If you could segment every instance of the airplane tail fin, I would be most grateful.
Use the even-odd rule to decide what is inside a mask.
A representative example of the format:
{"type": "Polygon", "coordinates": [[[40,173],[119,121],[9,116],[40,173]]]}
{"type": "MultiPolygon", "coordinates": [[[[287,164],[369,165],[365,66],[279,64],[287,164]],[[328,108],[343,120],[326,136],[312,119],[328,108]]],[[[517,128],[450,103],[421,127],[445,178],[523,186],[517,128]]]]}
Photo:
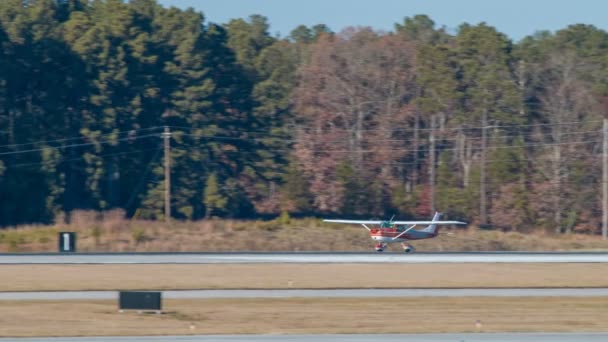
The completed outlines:
{"type": "MultiPolygon", "coordinates": [[[[438,232],[438,226],[435,224],[430,224],[429,226],[424,229],[422,229],[422,231],[430,233],[435,234],[438,232]]],[[[436,212],[432,220],[433,221],[439,221],[442,213],[436,212]]]]}

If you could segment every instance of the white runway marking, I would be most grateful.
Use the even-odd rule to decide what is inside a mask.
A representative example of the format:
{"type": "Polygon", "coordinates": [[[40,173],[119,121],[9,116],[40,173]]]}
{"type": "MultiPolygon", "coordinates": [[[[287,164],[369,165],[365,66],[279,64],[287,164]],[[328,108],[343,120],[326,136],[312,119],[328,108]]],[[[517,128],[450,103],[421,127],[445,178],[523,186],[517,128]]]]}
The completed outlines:
{"type": "Polygon", "coordinates": [[[0,254],[0,264],[218,264],[229,263],[236,264],[259,263],[604,263],[608,262],[608,253],[432,253],[398,254],[344,253],[146,253],[121,254],[123,253],[95,254],[77,253],[75,254],[0,254]]]}

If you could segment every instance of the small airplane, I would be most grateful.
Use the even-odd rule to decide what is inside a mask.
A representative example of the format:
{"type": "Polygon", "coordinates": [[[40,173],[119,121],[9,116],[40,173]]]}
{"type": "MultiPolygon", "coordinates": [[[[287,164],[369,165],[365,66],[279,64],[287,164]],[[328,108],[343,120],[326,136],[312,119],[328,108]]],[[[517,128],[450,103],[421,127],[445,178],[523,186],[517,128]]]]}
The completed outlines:
{"type": "Polygon", "coordinates": [[[392,221],[392,219],[388,221],[374,220],[341,220],[325,219],[324,222],[354,224],[360,224],[368,230],[372,239],[377,242],[374,249],[378,252],[383,252],[387,247],[389,243],[401,243],[405,253],[410,253],[415,251],[414,247],[406,242],[409,240],[417,240],[437,237],[439,229],[437,225],[455,225],[466,224],[465,222],[455,221],[439,221],[441,214],[436,211],[432,221],[392,221]],[[428,225],[426,228],[419,230],[414,230],[415,225],[428,225]],[[366,225],[379,225],[379,227],[369,227],[366,225]]]}

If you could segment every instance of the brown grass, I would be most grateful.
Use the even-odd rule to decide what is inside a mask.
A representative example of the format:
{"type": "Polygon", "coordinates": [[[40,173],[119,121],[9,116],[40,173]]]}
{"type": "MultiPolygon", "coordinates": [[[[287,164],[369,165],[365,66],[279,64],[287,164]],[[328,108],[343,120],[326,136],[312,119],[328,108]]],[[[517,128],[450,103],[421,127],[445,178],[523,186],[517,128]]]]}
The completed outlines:
{"type": "MultiPolygon", "coordinates": [[[[73,215],[71,224],[46,226],[38,225],[22,226],[15,229],[0,230],[0,252],[55,252],[57,248],[57,231],[74,231],[78,233],[78,250],[83,251],[117,252],[136,251],[168,251],[172,252],[187,251],[371,251],[373,244],[364,228],[352,226],[324,223],[317,219],[259,221],[215,220],[191,222],[175,222],[169,227],[162,222],[150,221],[131,221],[123,219],[120,212],[78,212],[73,215]]],[[[542,233],[524,234],[512,232],[508,233],[480,230],[473,228],[447,231],[453,234],[433,239],[414,242],[418,251],[519,251],[608,250],[608,244],[598,236],[582,235],[554,235],[542,233]]],[[[398,245],[390,248],[400,250],[398,245]]]]}
{"type": "Polygon", "coordinates": [[[372,264],[227,264],[178,265],[172,264],[152,265],[3,265],[0,269],[0,291],[109,290],[156,289],[160,290],[185,289],[288,288],[290,284],[295,288],[405,288],[512,287],[608,287],[608,264],[590,264],[372,264]]]}
{"type": "Polygon", "coordinates": [[[197,334],[243,334],[342,333],[367,333],[482,332],[542,332],[608,331],[608,297],[589,298],[555,297],[545,298],[494,298],[462,297],[458,298],[361,298],[253,299],[164,300],[165,314],[138,314],[134,312],[118,313],[116,301],[6,301],[0,302],[0,336],[55,336],[76,335],[80,336],[197,334]],[[481,325],[475,325],[478,319],[481,325]]]}

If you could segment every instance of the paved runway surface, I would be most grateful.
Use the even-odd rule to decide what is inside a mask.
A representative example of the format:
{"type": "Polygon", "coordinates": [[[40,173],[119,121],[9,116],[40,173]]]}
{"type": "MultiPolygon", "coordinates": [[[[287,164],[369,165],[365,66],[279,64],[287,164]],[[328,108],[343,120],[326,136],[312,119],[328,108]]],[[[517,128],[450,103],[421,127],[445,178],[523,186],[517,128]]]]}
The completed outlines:
{"type": "MultiPolygon", "coordinates": [[[[0,264],[166,264],[271,263],[603,263],[608,262],[608,253],[425,253],[407,254],[337,253],[187,253],[79,254],[0,254],[0,264]]],[[[338,342],[378,341],[383,342],[411,341],[430,342],[483,342],[526,341],[553,342],[608,341],[608,333],[576,333],[570,334],[542,333],[538,334],[395,334],[363,335],[233,335],[144,337],[44,338],[0,338],[0,342],[16,341],[23,342],[94,342],[105,341],[116,342],[171,341],[192,342],[196,341],[217,342],[274,342],[278,341],[303,342],[321,341],[338,342]]],[[[608,288],[590,289],[431,289],[293,290],[208,290],[186,291],[163,291],[163,298],[222,298],[273,297],[277,298],[298,297],[383,297],[434,296],[438,297],[473,296],[608,296],[608,288]]],[[[89,291],[85,292],[14,292],[0,293],[0,300],[38,299],[45,300],[88,299],[118,299],[117,291],[89,291]]]]}
{"type": "Polygon", "coordinates": [[[174,264],[265,263],[603,263],[608,262],[608,253],[426,253],[404,254],[354,253],[179,253],[87,254],[0,254],[0,264],[163,264],[167,263],[174,264]]]}
{"type": "Polygon", "coordinates": [[[207,342],[276,342],[280,341],[291,342],[315,342],[319,341],[336,342],[401,342],[405,341],[428,342],[509,342],[515,341],[554,342],[603,342],[608,341],[608,333],[519,333],[515,334],[503,333],[490,334],[478,333],[471,334],[389,334],[367,335],[352,335],[348,334],[340,335],[211,335],[185,336],[172,336],[154,337],[150,336],[134,337],[97,337],[89,338],[85,337],[67,338],[63,337],[57,338],[0,338],[0,342],[57,342],[61,341],[70,342],[99,342],[103,341],[114,342],[142,342],[147,341],[158,342],[163,341],[196,342],[202,341],[207,342]]]}
{"type": "MultiPolygon", "coordinates": [[[[383,297],[547,297],[560,296],[585,297],[608,296],[608,288],[555,288],[551,289],[345,289],[323,290],[202,290],[162,291],[163,299],[193,299],[216,298],[267,298],[328,297],[335,298],[370,297],[374,298],[383,297]]],[[[0,300],[45,300],[118,299],[118,291],[50,291],[48,292],[0,292],[0,300]]]]}

